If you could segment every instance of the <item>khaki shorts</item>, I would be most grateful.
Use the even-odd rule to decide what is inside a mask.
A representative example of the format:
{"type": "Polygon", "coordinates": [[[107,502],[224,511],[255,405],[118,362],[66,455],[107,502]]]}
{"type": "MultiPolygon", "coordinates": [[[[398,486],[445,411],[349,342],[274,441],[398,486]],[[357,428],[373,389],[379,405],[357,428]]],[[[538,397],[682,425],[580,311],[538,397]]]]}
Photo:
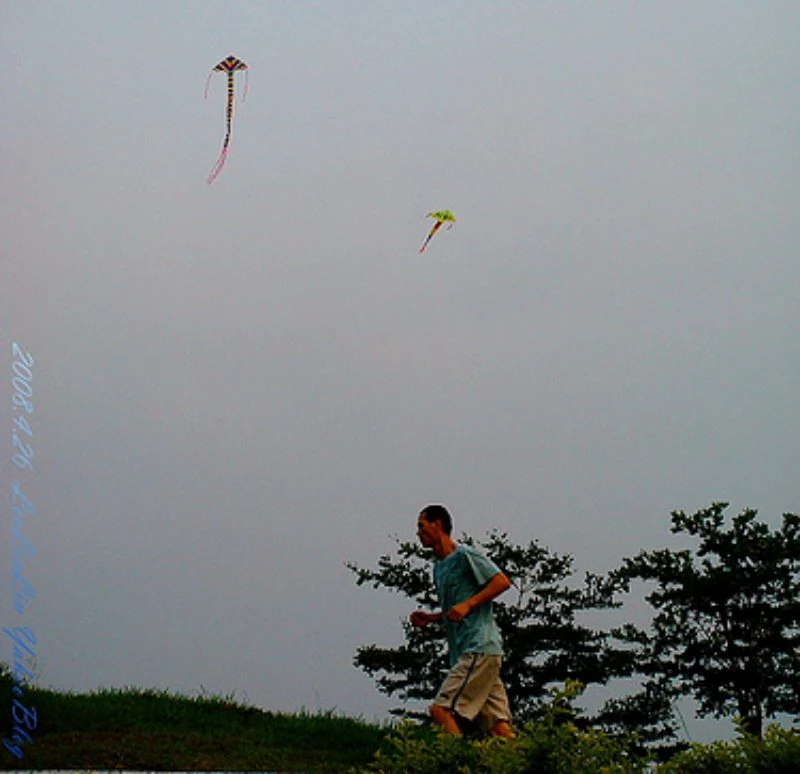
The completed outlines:
{"type": "Polygon", "coordinates": [[[489,655],[474,653],[467,653],[462,656],[446,677],[434,701],[435,705],[441,706],[471,721],[478,718],[483,726],[490,728],[500,721],[511,722],[510,707],[505,689],[500,679],[500,669],[502,658],[496,655],[489,655]]]}

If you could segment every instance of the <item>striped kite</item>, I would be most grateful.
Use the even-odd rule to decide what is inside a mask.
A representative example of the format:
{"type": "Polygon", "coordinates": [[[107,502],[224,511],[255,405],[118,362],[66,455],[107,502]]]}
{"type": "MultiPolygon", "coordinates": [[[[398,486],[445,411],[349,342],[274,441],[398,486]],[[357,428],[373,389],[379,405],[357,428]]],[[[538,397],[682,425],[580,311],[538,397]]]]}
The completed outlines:
{"type": "Polygon", "coordinates": [[[239,71],[245,71],[245,86],[243,94],[243,102],[246,97],[247,91],[247,65],[241,60],[231,54],[215,66],[207,78],[205,93],[207,99],[211,78],[215,72],[223,72],[227,74],[227,86],[226,132],[220,155],[207,180],[209,186],[215,180],[224,167],[227,157],[231,134],[235,90],[234,83],[234,72],[239,71]]]}

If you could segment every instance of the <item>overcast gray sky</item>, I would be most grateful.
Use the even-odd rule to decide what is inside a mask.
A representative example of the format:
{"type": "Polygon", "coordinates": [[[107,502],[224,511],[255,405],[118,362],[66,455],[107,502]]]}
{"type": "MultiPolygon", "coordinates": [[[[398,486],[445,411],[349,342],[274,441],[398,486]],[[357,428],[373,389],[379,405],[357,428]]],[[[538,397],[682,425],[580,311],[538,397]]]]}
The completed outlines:
{"type": "MultiPolygon", "coordinates": [[[[38,509],[25,528],[37,550],[27,569],[38,594],[25,616],[37,635],[42,684],[73,690],[129,685],[227,694],[273,710],[326,709],[381,718],[392,705],[350,661],[360,643],[399,644],[406,601],[355,587],[344,561],[368,565],[393,547],[390,535],[413,538],[418,509],[430,501],[448,504],[460,529],[481,538],[492,527],[575,556],[578,572],[608,570],[641,549],[669,545],[669,512],[730,500],[732,513],[752,505],[771,523],[798,507],[798,356],[800,204],[800,7],[794,2],[571,3],[459,1],[215,2],[29,0],[0,7],[2,388],[9,406],[12,340],[35,356],[34,473],[25,477],[38,509]],[[204,101],[206,75],[229,53],[249,64],[249,93],[236,107],[229,163],[212,187],[205,183],[224,137],[225,77],[217,74],[204,101]],[[428,229],[427,210],[453,209],[459,222],[417,253],[428,229]]],[[[12,481],[10,416],[2,414],[5,506],[12,481]]],[[[9,583],[0,584],[3,618],[14,622],[9,583]]]]}

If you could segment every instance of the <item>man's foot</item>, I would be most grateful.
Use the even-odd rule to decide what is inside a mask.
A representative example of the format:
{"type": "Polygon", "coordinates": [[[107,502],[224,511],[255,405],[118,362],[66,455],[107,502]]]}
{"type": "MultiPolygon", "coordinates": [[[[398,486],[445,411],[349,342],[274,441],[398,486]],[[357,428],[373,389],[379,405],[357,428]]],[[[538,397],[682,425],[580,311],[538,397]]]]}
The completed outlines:
{"type": "Polygon", "coordinates": [[[447,733],[456,736],[462,736],[462,732],[455,717],[452,712],[443,707],[434,704],[430,708],[431,718],[447,733]]]}
{"type": "Polygon", "coordinates": [[[508,739],[512,739],[516,738],[516,734],[513,730],[508,722],[503,720],[504,721],[499,721],[491,728],[489,732],[491,735],[508,739]]]}

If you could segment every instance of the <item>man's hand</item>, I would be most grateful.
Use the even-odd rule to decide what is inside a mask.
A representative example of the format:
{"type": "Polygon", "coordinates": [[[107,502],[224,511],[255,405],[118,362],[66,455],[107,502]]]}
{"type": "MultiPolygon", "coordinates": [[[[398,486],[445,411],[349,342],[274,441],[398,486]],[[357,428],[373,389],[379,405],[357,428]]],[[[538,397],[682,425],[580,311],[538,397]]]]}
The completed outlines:
{"type": "Polygon", "coordinates": [[[414,626],[423,627],[430,623],[433,623],[441,619],[441,613],[430,613],[420,610],[416,610],[409,615],[409,620],[414,626]]]}
{"type": "Polygon", "coordinates": [[[446,614],[447,619],[454,622],[460,621],[469,615],[472,609],[469,603],[467,601],[454,605],[446,614]]]}
{"type": "Polygon", "coordinates": [[[504,573],[500,572],[493,576],[490,580],[476,595],[464,601],[453,606],[445,615],[448,620],[455,622],[461,621],[470,614],[473,609],[487,603],[506,590],[512,585],[504,573]]]}

